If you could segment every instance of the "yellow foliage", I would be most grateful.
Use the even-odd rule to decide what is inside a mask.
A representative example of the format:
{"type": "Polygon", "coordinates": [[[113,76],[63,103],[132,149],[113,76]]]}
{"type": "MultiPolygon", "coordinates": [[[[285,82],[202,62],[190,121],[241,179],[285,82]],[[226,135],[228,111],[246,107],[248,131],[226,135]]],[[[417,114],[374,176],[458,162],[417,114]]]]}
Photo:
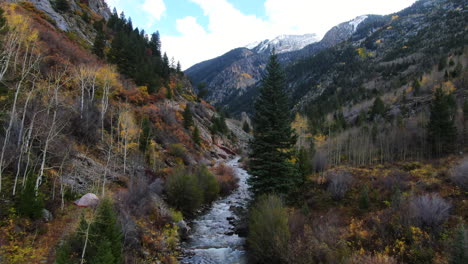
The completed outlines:
{"type": "Polygon", "coordinates": [[[308,147],[313,138],[312,134],[309,132],[309,128],[308,119],[302,116],[298,113],[297,112],[294,120],[291,125],[291,126],[295,131],[298,136],[297,145],[299,147],[308,147]]]}
{"type": "Polygon", "coordinates": [[[442,83],[442,88],[445,93],[451,93],[455,91],[456,89],[455,85],[450,81],[449,81],[442,83]]]}
{"type": "Polygon", "coordinates": [[[246,73],[241,73],[241,76],[245,78],[251,79],[252,77],[250,74],[246,73]]]}
{"type": "Polygon", "coordinates": [[[394,17],[393,15],[391,19],[394,20],[398,19],[400,17],[398,15],[394,15],[394,17]]]}
{"type": "Polygon", "coordinates": [[[349,234],[359,240],[363,240],[367,238],[369,235],[368,231],[363,227],[365,221],[352,218],[349,227],[349,234]]]}
{"type": "MultiPolygon", "coordinates": [[[[122,85],[119,79],[119,75],[114,67],[106,65],[107,66],[100,67],[97,72],[97,79],[99,84],[105,86],[103,85],[107,85],[111,88],[115,90],[120,89],[122,85]]],[[[140,92],[141,91],[145,91],[143,87],[139,87],[140,92]]],[[[148,93],[146,87],[146,94],[148,93]]]]}
{"type": "Polygon", "coordinates": [[[393,26],[389,26],[388,25],[387,30],[389,30],[393,29],[393,26]]]}
{"type": "Polygon", "coordinates": [[[125,111],[120,114],[119,120],[120,130],[120,134],[122,138],[129,142],[136,138],[139,132],[139,128],[136,124],[133,114],[129,111],[125,111]]]}
{"type": "Polygon", "coordinates": [[[316,146],[319,147],[326,143],[327,138],[326,135],[320,134],[313,136],[314,140],[316,146]]]}
{"type": "Polygon", "coordinates": [[[367,57],[367,53],[365,49],[366,48],[360,48],[356,49],[356,50],[361,58],[365,58],[367,57]]]}
{"type": "Polygon", "coordinates": [[[23,15],[19,14],[15,11],[16,5],[12,5],[5,6],[5,12],[8,25],[10,30],[13,34],[17,34],[18,39],[17,42],[22,44],[26,46],[29,46],[35,43],[38,39],[38,31],[32,28],[31,23],[31,19],[23,15]]]}

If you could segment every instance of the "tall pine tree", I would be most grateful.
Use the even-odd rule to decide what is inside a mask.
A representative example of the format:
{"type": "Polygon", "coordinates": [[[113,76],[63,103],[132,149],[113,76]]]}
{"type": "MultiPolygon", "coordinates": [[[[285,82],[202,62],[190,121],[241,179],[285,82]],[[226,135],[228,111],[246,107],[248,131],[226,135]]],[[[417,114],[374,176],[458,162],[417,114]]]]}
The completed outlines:
{"type": "Polygon", "coordinates": [[[69,0],[56,0],[55,3],[55,7],[58,11],[65,12],[69,10],[70,8],[68,1],[69,0]]]}
{"type": "Polygon", "coordinates": [[[284,76],[276,54],[273,51],[266,69],[266,75],[263,77],[259,95],[255,104],[255,114],[253,118],[254,124],[254,138],[251,144],[252,152],[250,156],[250,166],[252,176],[249,181],[252,191],[257,195],[265,193],[270,193],[287,194],[301,182],[301,177],[290,160],[291,160],[296,140],[296,136],[291,127],[292,116],[290,110],[288,97],[284,89],[284,76]]]}
{"type": "Polygon", "coordinates": [[[183,123],[185,128],[187,129],[193,125],[193,120],[192,113],[190,107],[191,106],[187,104],[187,105],[183,113],[183,117],[184,121],[183,123]]]}
{"type": "Polygon", "coordinates": [[[430,120],[428,126],[428,140],[432,148],[433,154],[437,156],[455,151],[455,143],[457,136],[457,131],[454,122],[453,106],[451,105],[452,101],[451,95],[445,93],[442,88],[438,88],[435,92],[434,97],[432,101],[430,115],[430,120]]]}
{"type": "Polygon", "coordinates": [[[104,58],[104,51],[106,43],[104,42],[106,41],[104,32],[102,30],[98,32],[94,42],[93,51],[99,58],[104,58]]]}

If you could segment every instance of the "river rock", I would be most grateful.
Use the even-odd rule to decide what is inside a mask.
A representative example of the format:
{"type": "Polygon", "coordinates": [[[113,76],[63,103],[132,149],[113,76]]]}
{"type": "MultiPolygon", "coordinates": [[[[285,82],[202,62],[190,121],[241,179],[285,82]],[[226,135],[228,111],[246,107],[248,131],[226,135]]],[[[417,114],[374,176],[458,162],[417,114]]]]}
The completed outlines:
{"type": "Polygon", "coordinates": [[[179,230],[178,229],[180,236],[184,239],[188,236],[190,232],[190,228],[184,220],[181,220],[175,223],[179,230]]]}

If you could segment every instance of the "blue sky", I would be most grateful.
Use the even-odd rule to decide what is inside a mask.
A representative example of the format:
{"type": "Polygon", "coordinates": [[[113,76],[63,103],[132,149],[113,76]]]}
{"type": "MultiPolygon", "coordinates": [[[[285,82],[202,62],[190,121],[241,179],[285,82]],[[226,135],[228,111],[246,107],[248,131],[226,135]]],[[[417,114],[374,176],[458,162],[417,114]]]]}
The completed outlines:
{"type": "Polygon", "coordinates": [[[106,0],[111,7],[116,7],[119,12],[124,11],[127,17],[131,16],[133,24],[149,33],[159,30],[162,40],[162,49],[181,62],[184,69],[189,67],[196,63],[218,56],[234,48],[246,45],[253,42],[270,39],[282,34],[298,34],[315,33],[321,38],[330,28],[342,22],[348,21],[358,16],[368,14],[390,14],[411,5],[416,0],[270,0],[106,0]]]}

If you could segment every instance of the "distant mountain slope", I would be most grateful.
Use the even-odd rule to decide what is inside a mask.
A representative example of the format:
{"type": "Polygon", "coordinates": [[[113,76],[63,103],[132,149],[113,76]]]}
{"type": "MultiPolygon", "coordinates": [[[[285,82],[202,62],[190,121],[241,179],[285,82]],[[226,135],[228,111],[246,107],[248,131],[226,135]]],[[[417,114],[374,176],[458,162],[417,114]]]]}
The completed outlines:
{"type": "Polygon", "coordinates": [[[423,74],[431,72],[442,58],[446,59],[451,54],[457,56],[463,53],[463,49],[467,42],[467,32],[468,10],[466,10],[466,1],[454,0],[426,0],[417,2],[412,6],[392,15],[382,16],[372,16],[362,23],[348,41],[322,51],[313,56],[296,62],[287,68],[288,88],[295,104],[296,109],[316,114],[333,111],[340,107],[349,106],[376,95],[407,87],[416,79],[421,78],[423,74]]]}
{"type": "MultiPolygon", "coordinates": [[[[310,56],[321,50],[337,44],[349,38],[356,30],[359,24],[365,20],[368,16],[360,16],[353,20],[337,25],[328,32],[320,42],[315,34],[297,35],[283,35],[271,40],[266,40],[250,44],[243,48],[237,48],[221,56],[195,65],[185,71],[195,86],[199,84],[206,84],[206,89],[208,93],[205,99],[220,106],[226,106],[232,110],[238,107],[234,107],[243,103],[237,100],[243,100],[242,96],[249,96],[255,93],[255,87],[260,79],[269,56],[273,49],[279,54],[279,58],[282,63],[286,65],[301,58],[310,56]]],[[[245,104],[250,105],[251,101],[245,104]]]]}
{"type": "MultiPolygon", "coordinates": [[[[462,0],[422,0],[399,12],[387,16],[369,15],[359,17],[352,21],[343,23],[329,30],[321,41],[311,44],[299,50],[279,54],[279,58],[285,66],[289,91],[296,109],[310,112],[312,107],[318,107],[322,111],[330,110],[337,105],[351,104],[390,90],[399,88],[428,71],[443,57],[447,57],[450,50],[462,49],[467,42],[466,25],[468,24],[466,2],[462,0]]],[[[268,55],[259,56],[253,49],[249,59],[244,58],[217,70],[222,75],[213,73],[208,77],[194,66],[186,72],[194,83],[206,82],[209,93],[206,99],[236,114],[246,111],[250,112],[255,99],[256,89],[268,55]],[[247,82],[242,82],[237,86],[232,85],[244,72],[253,77],[247,82]]],[[[223,61],[223,56],[211,61],[223,61]]]]}

